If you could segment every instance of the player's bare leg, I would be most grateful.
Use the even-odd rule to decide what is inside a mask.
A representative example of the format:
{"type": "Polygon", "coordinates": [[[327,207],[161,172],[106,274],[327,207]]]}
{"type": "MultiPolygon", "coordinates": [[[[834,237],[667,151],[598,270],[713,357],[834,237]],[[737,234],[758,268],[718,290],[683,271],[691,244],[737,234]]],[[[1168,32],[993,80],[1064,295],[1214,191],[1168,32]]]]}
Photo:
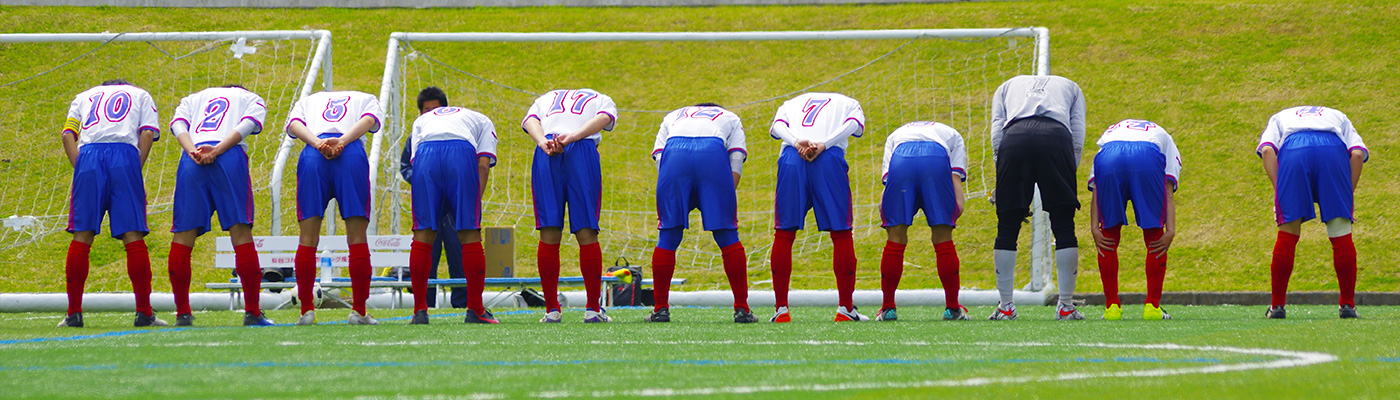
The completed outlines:
{"type": "Polygon", "coordinates": [[[68,307],[65,319],[57,326],[62,327],[83,327],[82,312],[82,303],[85,284],[89,271],[89,256],[92,244],[96,235],[96,231],[79,231],[73,233],[73,238],[70,243],[65,264],[65,277],[68,307]]]}
{"type": "Polygon", "coordinates": [[[1269,309],[1266,313],[1266,317],[1279,319],[1286,318],[1285,307],[1288,284],[1294,265],[1295,251],[1301,229],[1302,220],[1296,220],[1279,225],[1276,242],[1273,252],[1271,264],[1271,304],[1269,309]]]}
{"type": "Polygon", "coordinates": [[[598,242],[598,233],[595,229],[583,228],[574,233],[579,246],[579,256],[580,270],[584,279],[587,301],[584,318],[585,322],[607,322],[611,321],[599,303],[601,295],[602,256],[600,246],[598,242]]]}
{"type": "Polygon", "coordinates": [[[484,250],[482,246],[482,236],[480,230],[460,230],[456,232],[463,249],[462,254],[463,266],[468,292],[467,307],[470,311],[463,322],[470,323],[479,323],[493,324],[500,323],[489,310],[485,309],[482,298],[484,290],[485,261],[484,250]]]}
{"type": "Polygon", "coordinates": [[[883,251],[880,267],[881,277],[881,286],[883,297],[882,306],[876,316],[876,321],[897,321],[895,295],[903,270],[904,252],[908,242],[907,232],[909,225],[895,225],[886,227],[887,241],[883,251]]]}
{"type": "Polygon", "coordinates": [[[310,325],[315,323],[315,307],[314,298],[316,289],[315,285],[317,273],[317,250],[319,242],[323,217],[310,217],[299,221],[299,246],[294,259],[294,272],[297,282],[297,294],[301,307],[301,316],[296,325],[310,325]]]}

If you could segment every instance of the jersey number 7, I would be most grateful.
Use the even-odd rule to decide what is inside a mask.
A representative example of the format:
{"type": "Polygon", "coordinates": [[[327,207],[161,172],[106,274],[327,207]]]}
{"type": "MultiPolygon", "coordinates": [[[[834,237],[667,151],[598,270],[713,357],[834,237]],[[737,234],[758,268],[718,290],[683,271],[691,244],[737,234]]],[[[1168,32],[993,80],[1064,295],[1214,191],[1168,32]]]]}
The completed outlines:
{"type": "Polygon", "coordinates": [[[804,127],[814,127],[817,116],[825,106],[830,103],[831,99],[829,98],[812,98],[814,99],[809,99],[802,109],[804,116],[801,125],[804,127]]]}

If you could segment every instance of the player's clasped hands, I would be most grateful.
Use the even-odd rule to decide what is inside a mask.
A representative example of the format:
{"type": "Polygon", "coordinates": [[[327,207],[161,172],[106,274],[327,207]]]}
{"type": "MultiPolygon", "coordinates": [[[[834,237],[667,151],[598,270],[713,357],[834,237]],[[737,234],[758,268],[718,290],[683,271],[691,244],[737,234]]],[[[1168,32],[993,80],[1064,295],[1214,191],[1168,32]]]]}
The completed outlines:
{"type": "Polygon", "coordinates": [[[199,165],[207,165],[213,163],[217,156],[215,146],[205,145],[197,147],[195,151],[189,153],[190,158],[199,165]]]}
{"type": "Polygon", "coordinates": [[[320,144],[315,148],[327,159],[334,159],[340,155],[345,145],[339,138],[333,138],[335,137],[322,140],[320,144]]]}
{"type": "Polygon", "coordinates": [[[810,162],[816,159],[826,148],[825,143],[818,142],[814,142],[807,140],[800,140],[796,143],[800,156],[806,161],[810,162]]]}

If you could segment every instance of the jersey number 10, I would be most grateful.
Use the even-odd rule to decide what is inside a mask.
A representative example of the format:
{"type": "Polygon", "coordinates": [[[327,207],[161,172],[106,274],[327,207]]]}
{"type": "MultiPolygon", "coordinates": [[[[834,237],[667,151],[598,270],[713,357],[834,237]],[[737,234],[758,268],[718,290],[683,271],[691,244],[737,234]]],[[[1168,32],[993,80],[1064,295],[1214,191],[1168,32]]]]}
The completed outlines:
{"type": "Polygon", "coordinates": [[[88,115],[85,119],[82,128],[87,129],[93,127],[101,121],[99,113],[104,114],[105,118],[110,122],[120,122],[125,118],[131,109],[131,98],[129,94],[123,91],[119,91],[107,98],[104,106],[103,99],[105,93],[101,92],[95,94],[89,98],[91,105],[88,115]]]}

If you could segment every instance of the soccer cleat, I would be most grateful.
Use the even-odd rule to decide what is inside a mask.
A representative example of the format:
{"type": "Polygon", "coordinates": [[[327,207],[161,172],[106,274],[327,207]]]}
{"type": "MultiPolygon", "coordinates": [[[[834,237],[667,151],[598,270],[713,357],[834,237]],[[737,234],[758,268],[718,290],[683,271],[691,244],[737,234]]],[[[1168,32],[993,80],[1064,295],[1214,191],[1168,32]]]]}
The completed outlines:
{"type": "Polygon", "coordinates": [[[990,320],[1015,320],[1019,317],[1014,303],[1006,303],[1004,304],[1000,304],[988,318],[990,320]]]}
{"type": "Polygon", "coordinates": [[[177,314],[175,326],[193,326],[194,318],[192,314],[188,313],[184,313],[182,314],[177,314]]]}
{"type": "Polygon", "coordinates": [[[257,314],[245,313],[245,317],[243,321],[243,326],[272,326],[276,324],[272,320],[268,319],[261,313],[257,314]]]}
{"type": "Polygon", "coordinates": [[[775,323],[788,323],[792,320],[787,306],[777,307],[773,316],[770,320],[770,322],[775,323]]]}
{"type": "Polygon", "coordinates": [[[1340,318],[1345,319],[1349,319],[1358,318],[1355,306],[1351,305],[1342,305],[1339,310],[1339,314],[1340,318]]]}
{"type": "Polygon", "coordinates": [[[1120,304],[1110,304],[1105,308],[1102,320],[1121,320],[1122,316],[1122,310],[1120,304]]]}
{"type": "Polygon", "coordinates": [[[352,311],[348,317],[348,324],[353,325],[379,325],[378,321],[371,316],[367,314],[362,316],[357,312],[352,311]]]}
{"type": "Polygon", "coordinates": [[[875,320],[878,321],[897,321],[898,317],[895,308],[888,308],[886,309],[882,309],[878,312],[877,312],[875,320]]]}
{"type": "Polygon", "coordinates": [[[84,326],[82,312],[68,314],[56,327],[69,327],[80,328],[84,326]]]}
{"type": "Polygon", "coordinates": [[[612,320],[606,313],[605,309],[600,308],[596,311],[592,310],[586,310],[584,314],[583,322],[588,323],[602,323],[611,322],[612,320]]]}
{"type": "Polygon", "coordinates": [[[161,327],[170,326],[167,322],[155,317],[154,314],[143,314],[138,312],[135,317],[134,324],[135,327],[147,327],[152,326],[161,327]]]}
{"type": "Polygon", "coordinates": [[[1056,307],[1056,320],[1083,320],[1085,319],[1084,315],[1080,312],[1072,305],[1061,304],[1056,307]]]}
{"type": "Polygon", "coordinates": [[[315,316],[315,310],[304,312],[295,324],[300,326],[309,325],[316,325],[315,316]]]}
{"type": "Polygon", "coordinates": [[[834,318],[834,322],[854,322],[869,321],[869,318],[859,313],[855,307],[853,307],[848,310],[844,307],[838,306],[837,312],[834,318]]]}
{"type": "Polygon", "coordinates": [[[1266,318],[1271,319],[1286,319],[1286,311],[1284,306],[1271,306],[1266,312],[1266,318]]]}
{"type": "Polygon", "coordinates": [[[943,315],[943,320],[971,320],[971,318],[968,314],[970,313],[965,306],[960,306],[956,308],[945,308],[945,311],[943,315]]]}
{"type": "Polygon", "coordinates": [[[414,314],[409,324],[412,325],[429,325],[429,318],[428,314],[426,310],[417,310],[414,314]]]}
{"type": "Polygon", "coordinates": [[[733,319],[735,323],[754,323],[759,321],[757,319],[750,310],[741,308],[735,308],[733,319]]]}
{"type": "Polygon", "coordinates": [[[644,320],[646,322],[670,322],[669,308],[661,308],[654,311],[647,316],[644,320]]]}
{"type": "Polygon", "coordinates": [[[1144,305],[1143,318],[1145,320],[1168,320],[1172,318],[1166,311],[1158,306],[1156,306],[1149,303],[1144,305]]]}
{"type": "Polygon", "coordinates": [[[558,323],[562,321],[562,315],[560,310],[550,310],[541,318],[540,323],[558,323]]]}
{"type": "Polygon", "coordinates": [[[483,314],[478,314],[469,310],[464,320],[464,323],[491,324],[498,324],[501,322],[488,310],[484,310],[483,314]]]}

